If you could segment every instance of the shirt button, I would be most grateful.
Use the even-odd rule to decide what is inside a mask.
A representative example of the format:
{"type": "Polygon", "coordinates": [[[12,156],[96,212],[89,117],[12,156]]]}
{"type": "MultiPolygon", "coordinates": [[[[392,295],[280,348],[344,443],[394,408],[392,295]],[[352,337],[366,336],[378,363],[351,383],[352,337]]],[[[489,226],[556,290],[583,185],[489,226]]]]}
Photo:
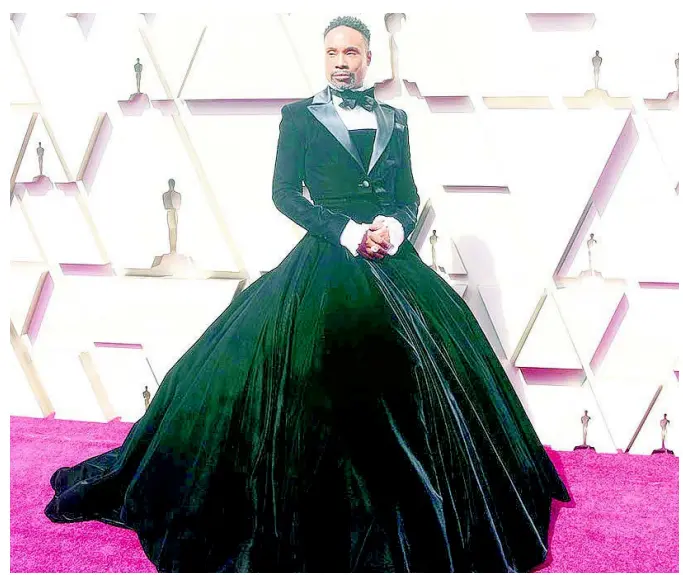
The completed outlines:
{"type": "Polygon", "coordinates": [[[370,184],[368,180],[363,180],[361,183],[362,187],[364,187],[366,188],[370,186],[370,184]]]}

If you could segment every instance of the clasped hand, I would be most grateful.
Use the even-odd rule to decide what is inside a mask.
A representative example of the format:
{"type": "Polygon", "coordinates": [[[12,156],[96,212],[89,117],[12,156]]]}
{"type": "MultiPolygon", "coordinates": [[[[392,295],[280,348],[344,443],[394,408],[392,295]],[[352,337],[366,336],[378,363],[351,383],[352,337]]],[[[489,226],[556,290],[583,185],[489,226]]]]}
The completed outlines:
{"type": "Polygon", "coordinates": [[[371,260],[381,259],[387,254],[387,250],[391,249],[390,234],[388,226],[382,221],[376,218],[365,233],[358,247],[358,254],[367,259],[373,259],[371,260]]]}

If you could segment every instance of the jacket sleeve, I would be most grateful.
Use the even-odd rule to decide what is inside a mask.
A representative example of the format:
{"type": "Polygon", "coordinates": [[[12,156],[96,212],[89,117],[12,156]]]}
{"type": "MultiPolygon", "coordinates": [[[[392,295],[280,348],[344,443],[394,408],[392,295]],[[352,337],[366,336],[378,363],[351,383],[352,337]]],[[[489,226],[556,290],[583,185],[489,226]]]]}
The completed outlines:
{"type": "Polygon", "coordinates": [[[412,169],[408,127],[407,118],[407,113],[402,110],[397,110],[400,120],[405,124],[405,142],[403,155],[399,169],[396,177],[395,186],[396,199],[395,200],[396,208],[384,215],[397,219],[401,224],[403,228],[405,237],[409,236],[416,226],[420,199],[413,176],[412,169]]]}
{"type": "Polygon", "coordinates": [[[313,235],[323,238],[339,246],[341,233],[351,218],[345,215],[311,203],[303,195],[305,141],[299,128],[295,122],[289,106],[283,106],[273,178],[272,193],[273,202],[279,211],[313,235]]]}

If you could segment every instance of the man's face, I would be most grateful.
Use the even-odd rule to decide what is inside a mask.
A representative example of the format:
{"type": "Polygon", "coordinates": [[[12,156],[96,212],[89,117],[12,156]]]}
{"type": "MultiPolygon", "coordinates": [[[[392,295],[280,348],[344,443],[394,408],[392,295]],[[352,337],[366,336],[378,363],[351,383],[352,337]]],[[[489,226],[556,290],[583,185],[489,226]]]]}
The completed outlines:
{"type": "Polygon", "coordinates": [[[325,38],[325,62],[326,76],[329,83],[336,88],[341,89],[355,88],[362,85],[369,65],[371,61],[371,53],[367,48],[364,38],[361,33],[354,29],[346,26],[339,26],[329,31],[325,38]]]}

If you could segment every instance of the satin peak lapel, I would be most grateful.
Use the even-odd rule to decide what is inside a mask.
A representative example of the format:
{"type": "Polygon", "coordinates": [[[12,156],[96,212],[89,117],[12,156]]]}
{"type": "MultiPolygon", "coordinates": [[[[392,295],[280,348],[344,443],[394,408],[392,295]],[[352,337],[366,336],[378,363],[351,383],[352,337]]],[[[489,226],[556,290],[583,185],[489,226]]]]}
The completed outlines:
{"type": "Polygon", "coordinates": [[[378,102],[376,108],[375,107],[378,126],[378,131],[373,145],[373,149],[369,164],[368,173],[370,173],[386,148],[391,137],[394,127],[394,109],[390,107],[385,108],[378,102]]]}

